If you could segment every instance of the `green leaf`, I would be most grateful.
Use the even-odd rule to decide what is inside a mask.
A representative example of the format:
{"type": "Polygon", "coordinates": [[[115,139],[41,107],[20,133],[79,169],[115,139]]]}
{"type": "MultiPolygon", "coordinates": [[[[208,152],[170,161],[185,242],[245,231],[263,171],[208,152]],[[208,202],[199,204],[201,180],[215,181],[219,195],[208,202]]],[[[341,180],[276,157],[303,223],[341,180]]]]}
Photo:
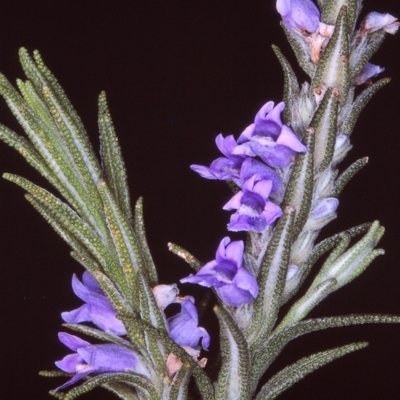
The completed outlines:
{"type": "Polygon", "coordinates": [[[358,35],[356,40],[360,40],[357,46],[353,47],[350,57],[350,67],[352,81],[360,71],[361,71],[371,58],[381,46],[386,36],[386,32],[382,29],[375,32],[366,34],[360,39],[360,35],[358,35]]]}
{"type": "Polygon", "coordinates": [[[100,133],[101,152],[101,156],[104,179],[105,179],[118,205],[128,222],[132,222],[132,213],[130,203],[130,198],[126,170],[121,151],[108,107],[105,92],[102,92],[99,97],[98,108],[99,106],[99,116],[98,120],[100,133]]]}
{"type": "Polygon", "coordinates": [[[358,342],[324,351],[323,351],[301,359],[295,363],[285,368],[270,379],[262,388],[254,400],[272,400],[279,396],[284,391],[299,381],[312,372],[338,358],[355,351],[360,350],[368,346],[368,343],[364,342],[358,342]]]}
{"type": "Polygon", "coordinates": [[[118,397],[123,400],[141,400],[138,396],[134,387],[122,382],[117,381],[115,382],[111,382],[103,384],[101,386],[114,394],[118,397]]]}
{"type": "Polygon", "coordinates": [[[283,100],[285,103],[285,107],[282,114],[284,123],[292,127],[295,132],[301,137],[303,136],[303,126],[299,112],[298,106],[299,98],[299,85],[295,74],[290,64],[279,48],[273,44],[272,48],[282,67],[284,75],[284,85],[283,100]]]}
{"type": "Polygon", "coordinates": [[[87,393],[97,387],[110,382],[121,382],[131,384],[145,394],[145,399],[150,400],[161,400],[161,397],[152,383],[147,377],[131,372],[129,373],[105,373],[91,378],[81,385],[69,391],[64,398],[66,400],[72,400],[83,394],[87,393]]]}
{"type": "Polygon", "coordinates": [[[347,7],[342,7],[338,16],[333,34],[327,46],[322,55],[318,65],[312,85],[312,90],[319,96],[325,93],[329,87],[338,92],[338,97],[341,104],[345,103],[349,86],[349,42],[349,35],[347,23],[347,7]]]}
{"type": "Polygon", "coordinates": [[[219,372],[218,379],[215,385],[216,394],[215,395],[216,400],[248,400],[248,394],[249,368],[250,357],[247,342],[242,332],[230,315],[223,307],[215,306],[214,311],[218,318],[220,326],[220,334],[222,358],[222,365],[219,372]]]}
{"type": "Polygon", "coordinates": [[[289,325],[293,325],[294,324],[302,319],[331,292],[336,284],[336,279],[331,278],[310,289],[307,293],[292,306],[279,325],[275,331],[278,331],[289,325]]]}
{"type": "Polygon", "coordinates": [[[169,386],[168,396],[165,400],[186,400],[188,395],[188,386],[190,381],[191,373],[191,367],[187,368],[184,364],[180,369],[175,375],[172,381],[169,386]]]}
{"type": "Polygon", "coordinates": [[[295,210],[291,207],[287,207],[275,228],[268,250],[263,259],[258,279],[259,289],[259,293],[254,303],[253,321],[249,331],[245,333],[248,341],[251,345],[251,354],[255,351],[260,344],[264,342],[271,331],[276,321],[282,294],[284,288],[289,260],[292,240],[293,225],[295,216],[295,210]]]}
{"type": "Polygon", "coordinates": [[[325,0],[323,3],[321,20],[325,23],[331,25],[335,24],[341,8],[343,6],[347,6],[347,20],[348,28],[350,32],[353,30],[358,17],[362,7],[362,0],[325,0]]]}
{"type": "Polygon", "coordinates": [[[364,157],[364,158],[358,160],[349,166],[337,179],[335,183],[335,187],[333,193],[332,191],[332,196],[334,197],[338,197],[338,196],[344,188],[347,183],[353,178],[355,174],[363,168],[368,162],[368,157],[364,157]]]}
{"type": "Polygon", "coordinates": [[[346,135],[350,135],[353,130],[357,120],[361,112],[368,103],[375,93],[384,86],[390,82],[390,78],[383,78],[372,85],[366,89],[357,97],[352,106],[351,110],[343,123],[341,128],[341,132],[346,135]]]}
{"type": "Polygon", "coordinates": [[[309,44],[298,34],[294,32],[287,28],[283,22],[281,22],[281,26],[285,33],[288,41],[292,49],[295,54],[297,61],[299,65],[309,77],[313,77],[315,73],[316,68],[315,64],[311,60],[309,54],[309,44]]]}
{"type": "Polygon", "coordinates": [[[134,230],[137,236],[138,242],[143,259],[143,262],[145,266],[145,271],[148,277],[150,285],[154,286],[158,284],[158,277],[156,268],[148,245],[146,237],[145,227],[143,215],[143,199],[141,196],[137,201],[135,206],[134,221],[134,230]]]}
{"type": "Polygon", "coordinates": [[[293,171],[288,183],[282,207],[292,206],[296,212],[296,216],[293,233],[293,240],[299,235],[307,220],[311,205],[313,193],[313,186],[314,176],[313,172],[314,142],[314,131],[306,131],[305,139],[303,139],[308,150],[306,153],[302,153],[297,156],[294,166],[293,171]]]}
{"type": "Polygon", "coordinates": [[[197,272],[201,269],[204,264],[204,263],[201,262],[188,251],[177,245],[173,243],[168,243],[168,247],[169,251],[170,251],[181,258],[186,262],[197,272]]]}
{"type": "Polygon", "coordinates": [[[61,326],[63,326],[74,331],[94,338],[98,340],[103,341],[110,343],[114,343],[124,347],[129,348],[132,350],[137,351],[136,347],[132,345],[132,343],[120,337],[110,333],[88,326],[80,324],[69,324],[65,323],[61,326]]]}
{"type": "Polygon", "coordinates": [[[114,198],[108,186],[105,181],[100,181],[98,187],[99,192],[104,205],[104,211],[109,231],[113,241],[126,282],[128,290],[127,296],[137,308],[139,300],[136,288],[136,276],[139,270],[143,269],[143,261],[138,246],[138,242],[134,232],[128,221],[125,218],[114,198]]]}
{"type": "Polygon", "coordinates": [[[315,142],[315,146],[313,150],[314,160],[314,170],[320,172],[324,171],[330,164],[332,160],[334,152],[336,138],[337,128],[338,104],[338,93],[331,88],[328,88],[325,93],[321,102],[310,124],[311,128],[314,130],[315,142]]]}

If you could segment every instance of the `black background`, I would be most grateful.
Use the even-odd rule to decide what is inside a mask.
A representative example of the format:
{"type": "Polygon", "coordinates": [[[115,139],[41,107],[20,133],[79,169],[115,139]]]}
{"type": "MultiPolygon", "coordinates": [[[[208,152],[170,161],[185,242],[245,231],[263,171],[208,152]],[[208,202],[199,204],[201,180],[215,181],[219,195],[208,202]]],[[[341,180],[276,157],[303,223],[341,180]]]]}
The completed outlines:
{"type": "MultiPolygon", "coordinates": [[[[294,64],[294,57],[285,41],[273,0],[226,1],[202,1],[154,0],[130,2],[107,1],[79,1],[3,2],[0,13],[0,70],[12,81],[23,76],[18,60],[18,48],[39,49],[47,64],[62,84],[87,128],[97,152],[97,96],[102,89],[107,91],[109,103],[127,166],[132,200],[144,195],[145,215],[149,240],[163,283],[172,283],[190,272],[187,266],[167,251],[167,241],[178,243],[206,262],[213,259],[218,242],[226,233],[225,226],[230,215],[220,209],[230,196],[229,189],[221,182],[203,180],[188,168],[191,163],[208,164],[219,155],[213,140],[218,133],[238,135],[249,124],[260,107],[268,100],[281,101],[283,80],[279,65],[271,49],[271,44],[278,44],[294,64]]],[[[60,312],[76,308],[81,302],[72,294],[70,283],[72,272],[81,274],[82,268],[69,257],[69,248],[24,199],[22,190],[11,183],[0,180],[1,298],[1,370],[0,399],[46,399],[48,390],[59,386],[62,381],[37,377],[37,370],[52,368],[69,351],[56,339],[61,323],[60,312]]],[[[348,186],[340,198],[339,216],[323,233],[327,235],[377,218],[388,229],[380,245],[386,249],[386,255],[377,259],[361,277],[329,297],[310,314],[314,317],[368,312],[400,314],[399,223],[398,199],[399,163],[400,88],[399,37],[388,36],[382,48],[371,61],[386,68],[384,75],[393,77],[391,84],[380,91],[363,113],[352,137],[353,147],[342,168],[364,155],[370,157],[370,163],[348,186]]],[[[370,341],[369,348],[336,361],[311,375],[283,394],[279,399],[399,399],[400,326],[368,325],[315,333],[290,343],[268,374],[310,353],[356,341],[370,341]]],[[[0,144],[0,171],[19,174],[46,187],[47,183],[13,150],[0,144]]],[[[400,7],[395,0],[364,1],[363,15],[373,10],[400,16],[400,7]]],[[[0,106],[0,122],[22,133],[3,102],[0,106]]],[[[97,389],[83,398],[111,399],[114,395],[97,389]]],[[[210,316],[201,323],[213,332],[214,317],[210,316]]],[[[194,288],[185,285],[182,290],[185,295],[194,288]]]]}

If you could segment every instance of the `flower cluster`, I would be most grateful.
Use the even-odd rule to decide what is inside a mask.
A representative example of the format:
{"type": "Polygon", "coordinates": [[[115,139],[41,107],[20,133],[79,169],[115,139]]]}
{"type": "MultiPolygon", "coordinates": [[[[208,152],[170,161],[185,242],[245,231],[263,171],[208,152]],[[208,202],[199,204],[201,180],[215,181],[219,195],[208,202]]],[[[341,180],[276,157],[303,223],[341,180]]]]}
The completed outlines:
{"type": "MultiPolygon", "coordinates": [[[[56,366],[65,372],[76,374],[67,382],[54,390],[57,391],[73,384],[83,377],[89,374],[97,374],[107,372],[121,372],[132,371],[149,377],[150,374],[144,362],[139,355],[130,348],[114,343],[93,345],[75,336],[61,332],[58,339],[74,353],[68,355],[61,360],[56,362],[56,366]]],[[[81,283],[74,273],[72,280],[72,286],[74,293],[86,304],[70,312],[64,312],[60,315],[68,323],[75,324],[83,322],[90,322],[110,335],[123,336],[127,334],[122,321],[117,318],[115,311],[98,284],[88,272],[84,272],[81,283]]],[[[181,311],[167,320],[169,334],[172,340],[184,348],[190,354],[195,354],[201,338],[203,348],[207,349],[210,343],[210,336],[204,328],[198,326],[198,317],[197,310],[194,304],[194,298],[190,296],[182,297],[177,296],[179,292],[176,285],[158,285],[152,290],[161,311],[172,303],[181,303],[181,311]]]]}
{"type": "Polygon", "coordinates": [[[285,106],[283,102],[276,105],[271,101],[265,104],[258,112],[253,123],[242,132],[237,142],[232,135],[223,138],[221,134],[216,137],[216,145],[225,157],[221,157],[211,163],[210,167],[192,164],[191,168],[203,177],[208,179],[231,180],[241,189],[223,208],[227,210],[237,209],[236,213],[232,215],[227,230],[236,231],[252,231],[261,232],[283,214],[278,204],[283,198],[284,190],[281,178],[276,169],[287,167],[293,160],[294,156],[298,153],[308,151],[293,131],[281,122],[281,114],[285,106]]]}

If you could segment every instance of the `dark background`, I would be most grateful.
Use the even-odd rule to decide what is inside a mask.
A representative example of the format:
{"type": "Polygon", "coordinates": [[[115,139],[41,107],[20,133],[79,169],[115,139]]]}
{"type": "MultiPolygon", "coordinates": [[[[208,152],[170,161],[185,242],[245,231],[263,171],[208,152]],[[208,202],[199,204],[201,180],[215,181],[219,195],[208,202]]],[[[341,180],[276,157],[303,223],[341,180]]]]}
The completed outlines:
{"type": "MultiPolygon", "coordinates": [[[[18,60],[18,48],[38,49],[63,86],[87,128],[97,152],[97,96],[102,89],[106,91],[127,166],[132,200],[144,195],[145,215],[149,240],[163,283],[171,283],[188,274],[190,269],[167,250],[167,241],[178,243],[206,262],[213,259],[217,244],[224,235],[229,214],[220,210],[231,194],[223,182],[202,180],[188,168],[191,163],[208,164],[219,155],[213,140],[218,133],[238,135],[249,124],[260,107],[268,100],[280,102],[282,94],[283,77],[270,45],[278,44],[294,64],[294,57],[285,41],[273,0],[226,1],[168,0],[127,2],[107,1],[79,1],[3,2],[0,15],[0,70],[12,81],[23,76],[18,60]]],[[[1,179],[0,184],[1,302],[1,370],[0,399],[47,399],[47,391],[60,385],[62,381],[37,377],[38,370],[54,368],[54,362],[69,352],[56,338],[61,324],[60,312],[75,308],[81,303],[72,293],[70,283],[72,272],[81,274],[82,268],[69,257],[69,248],[24,199],[22,189],[1,179]]],[[[386,249],[386,255],[377,259],[361,277],[329,297],[312,312],[313,317],[367,312],[400,314],[399,227],[399,143],[400,105],[397,99],[400,88],[399,37],[388,36],[386,42],[372,61],[386,68],[384,75],[394,78],[370,103],[356,127],[352,140],[354,147],[342,167],[364,156],[370,156],[370,163],[345,190],[340,199],[339,216],[323,233],[327,235],[377,218],[388,229],[380,245],[386,249]]],[[[400,326],[368,325],[314,333],[291,343],[273,366],[270,374],[310,353],[356,341],[370,341],[369,348],[336,361],[311,375],[283,394],[279,399],[399,399],[400,326]]],[[[0,171],[20,174],[39,184],[48,185],[14,150],[0,144],[0,171]]],[[[400,16],[400,7],[395,0],[364,1],[363,15],[372,10],[400,16]]],[[[3,102],[0,106],[0,122],[22,133],[3,102]]],[[[83,398],[112,399],[113,394],[97,390],[83,398]]],[[[215,320],[211,316],[201,323],[211,330],[215,320]]],[[[184,294],[192,290],[187,286],[182,288],[184,294]]]]}

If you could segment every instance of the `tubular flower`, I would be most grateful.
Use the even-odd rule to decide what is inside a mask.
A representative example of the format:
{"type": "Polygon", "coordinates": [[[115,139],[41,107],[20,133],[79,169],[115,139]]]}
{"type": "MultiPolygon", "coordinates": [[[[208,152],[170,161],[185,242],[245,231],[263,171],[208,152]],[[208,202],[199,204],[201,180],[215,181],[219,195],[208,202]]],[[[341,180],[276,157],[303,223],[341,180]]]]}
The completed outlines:
{"type": "Polygon", "coordinates": [[[225,139],[220,133],[215,140],[218,148],[225,157],[221,157],[213,161],[209,167],[198,165],[191,165],[191,169],[198,173],[203,177],[208,179],[229,180],[233,180],[240,186],[239,175],[241,166],[246,157],[245,155],[234,155],[232,152],[237,145],[236,141],[232,135],[228,136],[225,139]]]}
{"type": "Polygon", "coordinates": [[[82,284],[74,273],[72,280],[72,287],[75,294],[86,303],[79,308],[68,312],[63,312],[61,316],[65,322],[73,324],[84,322],[91,322],[104,331],[117,335],[125,335],[126,331],[122,322],[116,317],[116,313],[101,289],[97,283],[88,272],[84,272],[82,278],[82,284]]]}
{"type": "Polygon", "coordinates": [[[70,380],[54,390],[57,391],[73,384],[83,377],[91,373],[122,372],[131,371],[148,376],[148,371],[133,351],[119,345],[113,344],[105,344],[93,345],[73,335],[62,332],[58,335],[61,342],[75,353],[68,355],[59,361],[55,362],[56,366],[66,373],[76,373],[70,380]]]}
{"type": "Polygon", "coordinates": [[[198,326],[198,315],[197,310],[194,304],[194,298],[191,296],[186,296],[181,303],[181,312],[167,319],[169,330],[169,334],[172,340],[181,346],[189,347],[194,349],[198,346],[200,338],[202,338],[202,347],[206,350],[208,349],[210,342],[210,337],[207,331],[203,328],[198,326]]]}
{"type": "Polygon", "coordinates": [[[218,295],[225,304],[237,307],[251,302],[258,296],[258,284],[254,277],[242,267],[244,246],[243,241],[237,241],[231,242],[230,237],[226,237],[221,241],[216,254],[216,259],[203,266],[196,274],[180,280],[181,283],[195,283],[207,287],[214,287],[218,295]]]}
{"type": "Polygon", "coordinates": [[[282,216],[282,209],[274,203],[268,200],[272,187],[272,182],[269,180],[258,180],[256,174],[249,179],[244,183],[242,190],[235,194],[227,204],[222,209],[229,210],[235,209],[239,211],[232,215],[228,226],[228,230],[235,231],[251,231],[262,232],[267,226],[272,224],[278,217],[282,216]]]}
{"type": "Polygon", "coordinates": [[[276,5],[277,10],[281,15],[284,23],[289,29],[293,30],[297,29],[302,31],[306,31],[310,33],[316,32],[319,26],[320,18],[320,12],[314,3],[309,0],[277,0],[276,5]]]}
{"type": "Polygon", "coordinates": [[[247,127],[238,139],[238,144],[233,151],[233,155],[244,155],[252,157],[258,156],[267,164],[272,167],[282,168],[290,164],[295,154],[299,152],[306,152],[307,148],[303,145],[299,139],[290,128],[283,124],[280,116],[285,106],[283,101],[274,107],[274,102],[270,101],[264,105],[256,115],[254,123],[247,127]]]}

